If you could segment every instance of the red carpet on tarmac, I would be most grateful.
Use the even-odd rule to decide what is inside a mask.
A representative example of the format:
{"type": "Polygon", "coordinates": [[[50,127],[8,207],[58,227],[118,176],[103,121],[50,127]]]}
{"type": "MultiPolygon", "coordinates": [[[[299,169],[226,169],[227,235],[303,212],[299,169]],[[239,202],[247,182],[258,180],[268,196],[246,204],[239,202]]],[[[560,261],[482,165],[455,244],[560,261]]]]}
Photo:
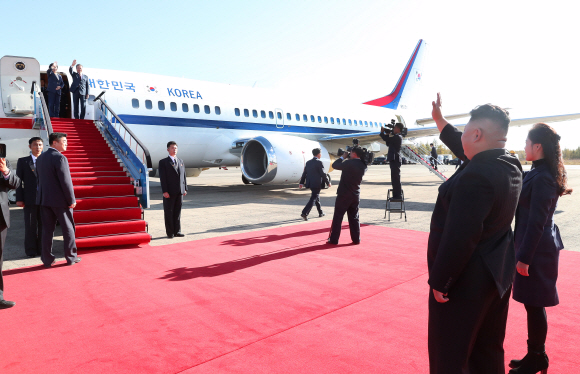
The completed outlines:
{"type": "MultiPolygon", "coordinates": [[[[362,245],[351,245],[347,230],[343,230],[340,246],[325,245],[330,222],[324,221],[162,246],[86,252],[80,264],[69,267],[60,263],[50,269],[35,267],[5,271],[5,298],[18,302],[14,308],[0,311],[0,373],[16,373],[189,373],[428,373],[426,253],[427,233],[373,226],[362,227],[362,245]]],[[[549,329],[547,352],[550,357],[550,373],[578,373],[580,366],[580,276],[580,253],[562,251],[559,284],[561,305],[548,309],[549,329]]],[[[526,336],[525,312],[522,305],[512,301],[505,347],[507,360],[524,356],[526,336]]]]}

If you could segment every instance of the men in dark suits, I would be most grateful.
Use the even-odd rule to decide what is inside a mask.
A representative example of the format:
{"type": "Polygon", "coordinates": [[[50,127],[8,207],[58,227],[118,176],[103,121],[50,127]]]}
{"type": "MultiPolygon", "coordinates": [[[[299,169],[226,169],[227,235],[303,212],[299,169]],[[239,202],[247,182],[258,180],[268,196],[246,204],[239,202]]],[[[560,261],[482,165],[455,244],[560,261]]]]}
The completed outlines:
{"type": "Polygon", "coordinates": [[[9,162],[4,158],[0,158],[0,309],[5,309],[13,307],[15,303],[4,299],[4,287],[2,274],[3,256],[3,250],[5,243],[7,234],[7,230],[10,226],[10,221],[8,201],[8,197],[7,192],[11,189],[17,188],[20,184],[20,180],[16,174],[11,170],[9,162]]]}
{"type": "Polygon", "coordinates": [[[360,230],[359,215],[360,193],[360,186],[363,177],[367,169],[367,165],[360,159],[364,154],[362,148],[355,146],[350,153],[346,152],[338,159],[333,163],[332,168],[342,171],[341,177],[337,191],[337,197],[335,203],[335,209],[330,233],[328,241],[329,244],[338,244],[341,231],[342,221],[345,213],[347,213],[349,224],[351,239],[354,244],[360,244],[360,230]]]}
{"type": "Polygon", "coordinates": [[[43,140],[39,137],[34,137],[29,140],[29,147],[32,155],[18,159],[16,173],[21,181],[20,187],[16,189],[16,202],[18,206],[24,208],[25,237],[24,239],[25,253],[30,257],[41,256],[42,223],[41,219],[40,206],[36,204],[37,182],[37,173],[36,162],[43,149],[43,140]]]}
{"type": "Polygon", "coordinates": [[[160,160],[158,168],[163,195],[163,201],[165,225],[168,238],[179,237],[184,237],[181,230],[180,218],[183,198],[187,193],[187,185],[183,160],[176,157],[178,146],[176,142],[171,141],[167,143],[168,157],[160,160]]]}
{"type": "Polygon", "coordinates": [[[471,118],[462,133],[448,123],[441,113],[441,102],[439,94],[437,103],[433,102],[433,117],[441,133],[441,139],[464,163],[456,173],[439,187],[439,193],[432,216],[428,246],[428,261],[430,293],[429,299],[428,343],[431,374],[477,373],[488,374],[505,373],[503,345],[511,287],[515,272],[515,253],[511,226],[522,185],[522,174],[520,162],[504,149],[509,123],[509,114],[499,107],[488,104],[480,106],[471,111],[471,118]]]}
{"type": "Polygon", "coordinates": [[[311,189],[311,197],[303,210],[301,216],[304,220],[308,220],[308,215],[315,203],[320,217],[325,215],[321,208],[319,196],[323,185],[332,186],[324,170],[324,166],[320,160],[321,156],[321,151],[318,147],[312,150],[314,158],[306,162],[303,174],[300,180],[299,186],[300,190],[304,187],[311,189]]]}
{"type": "Polygon", "coordinates": [[[76,205],[72,180],[67,158],[62,154],[67,148],[67,139],[65,133],[53,133],[49,135],[50,148],[38,157],[36,164],[37,166],[38,184],[36,203],[41,206],[42,232],[42,261],[47,268],[52,266],[56,260],[52,252],[53,237],[57,219],[61,226],[64,242],[64,252],[67,264],[71,265],[80,262],[81,258],[77,256],[77,250],[75,240],[75,226],[73,216],[73,210],[76,205]]]}
{"type": "Polygon", "coordinates": [[[405,127],[400,123],[396,123],[391,133],[384,127],[381,128],[380,136],[385,141],[388,148],[387,161],[389,162],[391,173],[391,182],[393,190],[393,195],[391,198],[392,201],[402,200],[402,189],[400,175],[400,169],[402,161],[399,155],[402,143],[402,137],[401,133],[405,127]]]}
{"type": "Polygon", "coordinates": [[[436,149],[433,143],[430,144],[431,148],[431,155],[430,160],[431,166],[435,169],[433,170],[437,170],[438,157],[436,149]]]}
{"type": "Polygon", "coordinates": [[[64,82],[62,76],[57,72],[58,66],[56,61],[50,64],[47,71],[48,81],[47,89],[48,93],[48,108],[50,117],[59,117],[61,96],[62,89],[64,86],[64,82]]]}
{"type": "Polygon", "coordinates": [[[76,59],[75,59],[72,64],[69,68],[69,72],[73,79],[73,81],[69,91],[73,93],[74,113],[74,118],[79,119],[84,119],[85,115],[86,107],[86,101],[89,96],[89,81],[88,76],[82,73],[83,67],[81,64],[76,64],[76,59]],[[73,66],[77,65],[76,66],[76,72],[73,72],[73,66]],[[80,109],[80,118],[79,115],[79,107],[80,109]]]}

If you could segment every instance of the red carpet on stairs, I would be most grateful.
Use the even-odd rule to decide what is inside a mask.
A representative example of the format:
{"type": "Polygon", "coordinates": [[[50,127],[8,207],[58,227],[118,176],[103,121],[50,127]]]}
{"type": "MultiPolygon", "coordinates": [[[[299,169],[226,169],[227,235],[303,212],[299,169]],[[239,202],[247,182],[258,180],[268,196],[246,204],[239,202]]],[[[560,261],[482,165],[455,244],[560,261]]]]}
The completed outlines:
{"type": "Polygon", "coordinates": [[[53,131],[67,133],[68,148],[64,153],[69,162],[77,205],[73,212],[76,226],[76,243],[78,248],[144,244],[149,242],[151,238],[146,231],[146,223],[142,218],[142,210],[139,205],[138,199],[134,194],[134,188],[128,175],[124,170],[93,121],[77,120],[56,118],[51,119],[53,131]]]}
{"type": "MultiPolygon", "coordinates": [[[[84,253],[82,262],[69,268],[62,262],[49,270],[39,266],[5,271],[5,297],[18,303],[14,308],[0,311],[0,374],[41,373],[45,374],[162,373],[332,374],[351,373],[388,373],[405,374],[428,373],[427,340],[427,305],[428,293],[426,261],[427,233],[373,226],[362,226],[362,244],[351,246],[345,226],[339,246],[326,245],[330,221],[321,221],[170,245],[84,253]]],[[[580,278],[576,275],[580,264],[580,252],[562,251],[558,286],[561,304],[548,310],[549,329],[547,345],[551,373],[577,373],[580,366],[580,278]]],[[[506,361],[524,356],[526,348],[526,318],[523,306],[511,300],[505,345],[506,361]]]]}

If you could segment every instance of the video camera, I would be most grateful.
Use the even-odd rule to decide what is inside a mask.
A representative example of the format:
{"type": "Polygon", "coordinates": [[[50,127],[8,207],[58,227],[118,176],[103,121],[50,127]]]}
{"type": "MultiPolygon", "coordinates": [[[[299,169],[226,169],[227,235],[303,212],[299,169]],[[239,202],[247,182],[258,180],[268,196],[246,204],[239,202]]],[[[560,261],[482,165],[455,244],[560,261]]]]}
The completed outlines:
{"type": "Polygon", "coordinates": [[[0,158],[6,158],[6,145],[4,144],[0,144],[0,158]]]}
{"type": "MultiPolygon", "coordinates": [[[[395,119],[392,119],[390,123],[385,124],[384,128],[383,126],[384,131],[386,134],[390,134],[394,129],[397,124],[399,124],[400,123],[396,123],[395,119]]],[[[401,122],[402,131],[401,129],[400,135],[404,137],[407,135],[407,129],[401,122]]]]}
{"type": "MultiPolygon", "coordinates": [[[[362,150],[362,156],[358,156],[366,165],[370,165],[372,162],[374,158],[374,154],[370,151],[369,151],[365,148],[360,148],[358,139],[353,139],[353,146],[348,146],[346,147],[346,151],[341,148],[339,148],[337,153],[339,157],[343,156],[346,152],[346,157],[344,158],[350,158],[350,154],[352,153],[354,149],[358,149],[362,150]]],[[[361,151],[358,151],[358,153],[361,153],[361,151]]]]}

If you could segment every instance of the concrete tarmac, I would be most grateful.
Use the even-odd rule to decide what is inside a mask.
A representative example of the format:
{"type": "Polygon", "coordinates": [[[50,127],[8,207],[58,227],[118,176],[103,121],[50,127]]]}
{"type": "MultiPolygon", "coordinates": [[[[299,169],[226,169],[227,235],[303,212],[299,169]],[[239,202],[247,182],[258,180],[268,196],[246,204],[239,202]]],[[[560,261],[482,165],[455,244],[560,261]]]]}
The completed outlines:
{"type": "MultiPolygon", "coordinates": [[[[181,219],[184,238],[167,239],[165,232],[162,202],[162,194],[158,178],[151,178],[151,208],[145,211],[145,219],[149,225],[149,232],[152,236],[151,246],[157,246],[264,229],[305,223],[300,214],[310,195],[310,190],[299,190],[297,184],[285,185],[243,185],[240,168],[229,168],[229,170],[211,169],[203,172],[198,178],[188,178],[189,191],[184,201],[181,219]]],[[[389,165],[372,165],[365,175],[362,186],[360,213],[360,223],[428,232],[431,217],[441,180],[420,165],[402,165],[401,178],[406,199],[407,221],[397,213],[392,213],[390,223],[385,217],[385,202],[390,183],[389,165]]],[[[580,232],[575,229],[580,210],[580,166],[567,166],[570,187],[576,187],[576,192],[560,199],[555,218],[567,250],[580,251],[580,232]]],[[[22,209],[15,206],[10,207],[12,227],[8,231],[6,246],[4,250],[4,270],[41,264],[40,258],[28,258],[24,252],[24,226],[22,209]]],[[[340,172],[332,171],[333,186],[321,192],[321,203],[326,216],[319,219],[315,206],[309,216],[310,220],[326,220],[330,229],[340,172]]],[[[59,261],[64,260],[62,236],[58,227],[55,234],[53,251],[59,261]]],[[[341,241],[350,241],[348,230],[342,230],[341,241]]],[[[450,177],[456,169],[451,164],[443,174],[450,177]]],[[[388,237],[380,245],[388,244],[388,237]]],[[[530,170],[528,164],[524,170],[530,170]]]]}

